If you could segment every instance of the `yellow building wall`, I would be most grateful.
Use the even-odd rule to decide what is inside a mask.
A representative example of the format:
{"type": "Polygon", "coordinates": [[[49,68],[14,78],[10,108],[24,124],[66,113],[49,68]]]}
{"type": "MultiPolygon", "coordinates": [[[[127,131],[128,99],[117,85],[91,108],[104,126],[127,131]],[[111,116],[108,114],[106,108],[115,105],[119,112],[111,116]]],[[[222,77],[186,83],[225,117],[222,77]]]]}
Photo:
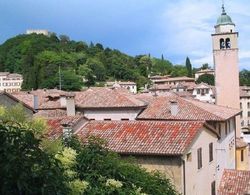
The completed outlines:
{"type": "Polygon", "coordinates": [[[236,162],[237,170],[249,170],[249,162],[248,151],[248,147],[243,147],[241,148],[237,148],[236,151],[236,162]],[[243,158],[242,156],[243,154],[243,158]]]}

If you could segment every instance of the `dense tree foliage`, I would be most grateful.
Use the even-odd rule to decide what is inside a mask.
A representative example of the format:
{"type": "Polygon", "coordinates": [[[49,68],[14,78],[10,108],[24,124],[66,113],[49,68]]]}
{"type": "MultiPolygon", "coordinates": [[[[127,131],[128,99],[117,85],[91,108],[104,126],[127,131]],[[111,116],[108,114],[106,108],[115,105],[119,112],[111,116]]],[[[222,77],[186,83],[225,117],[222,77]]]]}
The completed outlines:
{"type": "Polygon", "coordinates": [[[21,106],[16,106],[9,109],[0,107],[0,176],[0,194],[37,194],[41,195],[54,194],[68,194],[72,195],[81,194],[89,194],[93,195],[102,194],[113,195],[120,194],[145,195],[143,194],[166,195],[173,195],[177,193],[168,179],[163,175],[157,172],[148,172],[142,168],[133,159],[123,159],[117,154],[110,151],[105,148],[105,141],[92,137],[88,141],[88,143],[83,144],[75,137],[65,139],[51,140],[46,137],[46,125],[42,119],[28,119],[25,115],[21,106]]]}
{"type": "Polygon", "coordinates": [[[99,43],[95,44],[91,42],[89,45],[82,41],[78,42],[71,40],[67,35],[60,35],[58,38],[54,33],[49,37],[42,35],[33,34],[29,35],[19,35],[6,41],[5,43],[0,46],[0,71],[6,71],[18,73],[21,73],[24,77],[23,89],[52,88],[59,88],[59,66],[64,74],[61,83],[62,89],[67,90],[80,90],[83,85],[90,86],[109,80],[128,80],[135,81],[140,88],[148,82],[148,75],[160,75],[169,74],[175,76],[183,76],[188,74],[184,66],[174,66],[162,56],[161,59],[153,58],[148,55],[140,55],[133,57],[125,54],[115,49],[105,48],[99,43]],[[73,76],[69,76],[69,72],[73,74],[73,76]],[[72,87],[67,84],[72,83],[72,87]]]}
{"type": "Polygon", "coordinates": [[[213,86],[215,85],[215,79],[214,75],[208,74],[204,74],[200,76],[199,77],[196,82],[197,83],[199,83],[197,84],[204,82],[202,83],[206,83],[213,86]]]}
{"type": "Polygon", "coordinates": [[[242,85],[250,86],[250,71],[243,69],[240,73],[240,85],[241,85],[244,86],[242,85]]]}

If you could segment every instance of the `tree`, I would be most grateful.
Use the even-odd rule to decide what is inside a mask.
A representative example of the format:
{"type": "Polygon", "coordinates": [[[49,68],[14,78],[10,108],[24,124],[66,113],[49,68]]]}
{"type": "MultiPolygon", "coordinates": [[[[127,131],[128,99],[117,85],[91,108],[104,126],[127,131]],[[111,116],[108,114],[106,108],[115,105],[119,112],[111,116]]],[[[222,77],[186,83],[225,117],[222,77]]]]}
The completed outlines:
{"type": "Polygon", "coordinates": [[[188,77],[192,77],[192,65],[190,61],[189,57],[186,58],[186,63],[185,63],[187,70],[187,75],[188,77]]]}
{"type": "Polygon", "coordinates": [[[200,76],[199,77],[196,82],[198,84],[204,82],[202,83],[206,83],[213,86],[215,85],[215,80],[214,75],[210,74],[204,74],[200,76]]]}
{"type": "Polygon", "coordinates": [[[240,75],[240,85],[243,86],[243,85],[250,86],[250,71],[249,71],[245,69],[241,70],[243,71],[240,71],[239,77],[240,75]]]}
{"type": "Polygon", "coordinates": [[[1,194],[71,194],[109,194],[157,194],[175,195],[176,191],[168,179],[163,175],[157,172],[150,173],[143,169],[133,160],[124,160],[117,154],[106,149],[105,145],[105,141],[94,137],[90,137],[87,143],[83,144],[75,137],[68,138],[64,145],[61,144],[51,145],[50,140],[43,134],[34,132],[41,132],[41,125],[34,125],[34,122],[28,120],[20,114],[1,107],[0,112],[0,175],[5,177],[0,177],[0,184],[1,194]],[[16,115],[17,121],[12,116],[12,114],[16,115]],[[47,142],[41,141],[46,138],[47,142]],[[38,126],[40,130],[37,130],[38,126]]]}
{"type": "Polygon", "coordinates": [[[148,75],[150,72],[152,67],[152,63],[151,58],[147,56],[144,56],[140,58],[139,63],[139,67],[138,67],[140,72],[142,76],[147,77],[148,77],[148,75]]]}
{"type": "Polygon", "coordinates": [[[169,180],[158,172],[148,172],[137,164],[135,160],[131,159],[124,160],[118,155],[110,151],[105,148],[105,141],[94,137],[90,137],[87,144],[82,147],[78,147],[74,148],[78,152],[78,156],[76,158],[78,163],[76,168],[79,175],[80,179],[84,179],[88,182],[90,187],[86,189],[86,194],[144,194],[142,193],[149,194],[160,195],[164,194],[169,195],[173,195],[177,194],[177,193],[172,185],[169,180]]]}
{"type": "Polygon", "coordinates": [[[68,189],[64,183],[65,179],[63,175],[63,172],[59,165],[59,162],[41,150],[39,146],[40,142],[34,135],[31,131],[22,127],[5,125],[1,123],[0,126],[0,175],[5,176],[0,178],[0,184],[1,194],[68,194],[68,189]]]}
{"type": "Polygon", "coordinates": [[[204,63],[204,65],[203,63],[200,69],[211,69],[211,68],[208,63],[204,63]]]}
{"type": "Polygon", "coordinates": [[[69,36],[65,35],[61,35],[59,36],[61,43],[65,44],[69,42],[70,40],[69,36]]]}
{"type": "Polygon", "coordinates": [[[70,70],[66,70],[62,72],[62,90],[69,91],[79,91],[81,90],[83,85],[82,78],[80,76],[76,75],[74,71],[70,70]]]}
{"type": "Polygon", "coordinates": [[[152,66],[151,73],[154,75],[166,75],[171,73],[173,67],[172,63],[166,60],[162,59],[153,58],[152,61],[152,66]]]}

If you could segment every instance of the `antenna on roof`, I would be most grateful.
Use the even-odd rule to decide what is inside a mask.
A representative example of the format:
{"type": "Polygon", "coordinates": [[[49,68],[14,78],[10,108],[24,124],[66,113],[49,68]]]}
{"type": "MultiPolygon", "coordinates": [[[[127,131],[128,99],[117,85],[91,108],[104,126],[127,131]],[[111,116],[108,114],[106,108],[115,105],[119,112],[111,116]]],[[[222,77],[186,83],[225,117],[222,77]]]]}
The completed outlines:
{"type": "Polygon", "coordinates": [[[59,90],[61,90],[62,83],[61,82],[61,65],[59,65],[59,90]]]}

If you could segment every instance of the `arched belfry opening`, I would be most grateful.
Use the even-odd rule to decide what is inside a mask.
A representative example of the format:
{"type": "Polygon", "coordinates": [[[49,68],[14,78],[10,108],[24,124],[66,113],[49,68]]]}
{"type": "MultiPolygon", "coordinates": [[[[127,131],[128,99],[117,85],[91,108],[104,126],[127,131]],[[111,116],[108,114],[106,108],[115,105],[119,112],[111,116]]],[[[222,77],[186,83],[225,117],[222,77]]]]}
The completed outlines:
{"type": "Polygon", "coordinates": [[[231,48],[231,43],[230,38],[226,38],[226,48],[229,49],[231,48]]]}
{"type": "Polygon", "coordinates": [[[225,41],[222,37],[220,40],[220,49],[224,49],[225,47],[225,41]]]}

